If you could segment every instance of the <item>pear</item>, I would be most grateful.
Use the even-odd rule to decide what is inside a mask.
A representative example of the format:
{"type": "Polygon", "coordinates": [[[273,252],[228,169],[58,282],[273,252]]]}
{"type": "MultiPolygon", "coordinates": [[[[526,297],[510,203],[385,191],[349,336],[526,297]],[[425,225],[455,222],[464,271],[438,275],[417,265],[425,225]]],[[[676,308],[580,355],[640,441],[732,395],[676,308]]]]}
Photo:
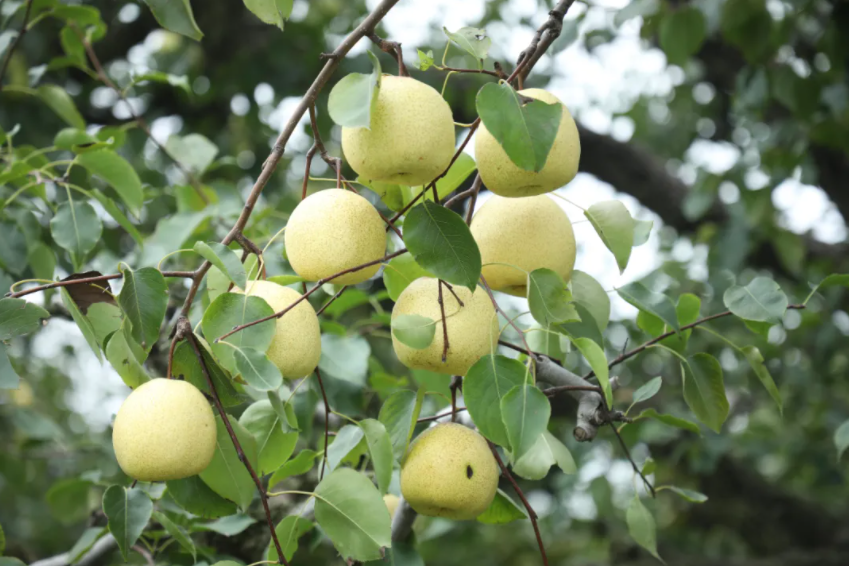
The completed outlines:
{"type": "MultiPolygon", "coordinates": [[[[374,206],[361,196],[350,191],[339,189],[330,189],[314,193],[299,203],[290,216],[285,233],[285,246],[290,263],[298,275],[309,281],[316,281],[362,264],[381,259],[384,255],[387,237],[384,223],[374,206]]],[[[380,267],[380,263],[332,279],[333,284],[348,285],[359,283],[372,277],[380,267]]]]}
{"type": "Polygon", "coordinates": [[[527,296],[527,273],[540,268],[551,269],[568,282],[574,267],[576,255],[576,244],[571,222],[561,207],[547,195],[512,198],[491,196],[474,215],[470,228],[480,250],[483,266],[482,273],[490,288],[518,296],[527,296]]]}
{"type": "Polygon", "coordinates": [[[472,520],[485,511],[493,501],[497,489],[499,474],[498,466],[484,438],[476,432],[462,425],[454,423],[438,424],[424,432],[412,444],[402,464],[400,480],[402,496],[418,514],[461,520],[472,520]]]}
{"type": "MultiPolygon", "coordinates": [[[[475,139],[475,156],[479,172],[485,186],[494,193],[506,197],[525,197],[543,194],[564,186],[572,180],[577,173],[580,155],[580,142],[577,127],[567,108],[563,105],[560,123],[556,136],[544,166],[540,172],[528,171],[521,169],[513,163],[505,151],[484,125],[480,126],[475,139]]],[[[549,104],[562,103],[557,97],[542,89],[527,89],[519,92],[524,96],[540,100],[549,104]]]]}
{"type": "MultiPolygon", "coordinates": [[[[312,373],[319,361],[321,353],[321,342],[319,322],[315,311],[308,301],[304,300],[281,317],[276,320],[276,332],[266,352],[269,360],[277,366],[285,378],[294,379],[305,377],[312,373]]],[[[248,295],[264,299],[275,312],[281,311],[299,299],[301,295],[293,289],[267,281],[258,280],[247,282],[248,295]]],[[[243,293],[239,288],[232,292],[243,293]]]]}
{"type": "Polygon", "coordinates": [[[449,345],[446,362],[441,361],[444,345],[441,312],[438,302],[438,279],[423,277],[414,281],[400,294],[392,312],[392,320],[401,315],[420,315],[435,321],[436,328],[433,341],[425,349],[416,349],[402,343],[393,335],[393,347],[400,361],[409,368],[426,370],[453,375],[465,375],[470,367],[483,356],[496,351],[499,332],[499,326],[495,310],[485,290],[477,286],[474,293],[465,287],[453,286],[453,290],[462,302],[463,307],[447,288],[443,288],[443,296],[449,345]]]}
{"type": "Polygon", "coordinates": [[[415,186],[429,183],[447,168],[454,153],[455,141],[454,125],[451,109],[439,93],[428,85],[408,77],[383,76],[372,111],[370,128],[342,128],[342,147],[346,160],[359,175],[367,180],[415,186]]]}
{"type": "Polygon", "coordinates": [[[216,446],[216,423],[211,407],[202,393],[193,385],[185,381],[158,378],[145,383],[134,390],[123,403],[115,419],[113,427],[113,447],[120,467],[128,476],[141,481],[164,481],[185,478],[198,474],[208,466],[214,454],[216,446]]]}
{"type": "Polygon", "coordinates": [[[385,503],[389,512],[391,518],[394,519],[394,517],[401,499],[397,495],[387,493],[387,494],[383,496],[384,503],[385,503]]]}

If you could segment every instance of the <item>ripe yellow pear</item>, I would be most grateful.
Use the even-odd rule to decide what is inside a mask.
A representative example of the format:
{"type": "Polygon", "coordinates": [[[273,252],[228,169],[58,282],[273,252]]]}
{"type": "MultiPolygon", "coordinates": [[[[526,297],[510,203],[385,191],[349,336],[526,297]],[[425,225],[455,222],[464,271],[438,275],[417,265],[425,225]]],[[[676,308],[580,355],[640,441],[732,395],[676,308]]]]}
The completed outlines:
{"type": "Polygon", "coordinates": [[[449,346],[446,363],[441,362],[444,345],[441,313],[438,301],[438,279],[423,277],[414,281],[400,294],[392,312],[392,320],[401,315],[420,315],[434,320],[436,328],[433,340],[425,349],[414,349],[402,343],[393,335],[393,347],[400,361],[408,367],[453,375],[465,375],[470,367],[484,355],[492,353],[497,347],[499,327],[495,310],[485,290],[478,286],[473,294],[469,289],[456,285],[452,287],[464,306],[460,305],[452,293],[444,286],[443,291],[449,346]]]}
{"type": "MultiPolygon", "coordinates": [[[[580,142],[577,127],[567,108],[563,104],[560,125],[545,164],[540,172],[522,170],[514,164],[498,142],[482,123],[475,139],[475,156],[480,174],[484,184],[493,193],[506,197],[523,197],[543,194],[564,186],[572,180],[577,173],[580,155],[580,142]]],[[[562,103],[557,97],[542,89],[527,89],[519,92],[524,96],[540,100],[549,104],[562,103]]]]}
{"type": "MultiPolygon", "coordinates": [[[[319,323],[315,311],[308,301],[304,300],[276,321],[276,332],[267,351],[268,359],[277,366],[285,378],[294,379],[305,377],[311,373],[318,364],[321,353],[321,343],[319,323]]],[[[281,311],[296,301],[301,295],[293,289],[268,281],[259,280],[247,282],[248,295],[264,299],[275,312],[281,311]]],[[[243,293],[238,288],[234,292],[243,293]]]]}
{"type": "Polygon", "coordinates": [[[203,394],[193,385],[185,381],[158,378],[145,383],[134,390],[123,403],[115,419],[113,427],[113,446],[119,466],[128,476],[141,481],[164,481],[184,478],[198,474],[208,466],[214,454],[216,446],[216,425],[212,409],[203,394]]]}
{"type": "Polygon", "coordinates": [[[32,405],[35,397],[32,387],[26,381],[20,381],[17,389],[10,390],[10,395],[13,403],[17,406],[22,407],[28,407],[32,405]]]}
{"type": "MultiPolygon", "coordinates": [[[[285,246],[290,263],[298,275],[309,281],[317,281],[353,267],[383,258],[386,246],[386,233],[384,223],[374,206],[361,196],[350,191],[339,189],[329,189],[312,194],[297,205],[287,223],[285,234],[285,246]]],[[[348,285],[359,283],[372,277],[380,267],[380,263],[366,268],[332,279],[333,284],[348,285]]]]}
{"type": "Polygon", "coordinates": [[[389,512],[391,518],[394,519],[394,517],[400,501],[399,497],[393,494],[387,494],[383,496],[384,503],[385,503],[389,512]]]}
{"type": "Polygon", "coordinates": [[[493,196],[475,213],[470,228],[479,248],[484,266],[481,272],[492,289],[519,296],[527,296],[527,272],[542,268],[552,269],[568,282],[574,267],[576,255],[576,244],[571,222],[560,206],[548,195],[513,198],[493,196]]]}
{"type": "Polygon", "coordinates": [[[423,515],[441,517],[458,520],[474,519],[488,508],[496,493],[499,476],[498,467],[485,439],[478,433],[462,425],[453,423],[435,425],[421,434],[411,446],[402,465],[400,480],[402,495],[414,510],[423,515]]]}
{"type": "Polygon", "coordinates": [[[430,182],[447,168],[453,154],[455,145],[454,123],[451,109],[439,93],[429,85],[408,77],[383,76],[372,112],[370,128],[342,128],[342,147],[346,160],[359,175],[368,180],[407,185],[423,185],[430,182]]]}

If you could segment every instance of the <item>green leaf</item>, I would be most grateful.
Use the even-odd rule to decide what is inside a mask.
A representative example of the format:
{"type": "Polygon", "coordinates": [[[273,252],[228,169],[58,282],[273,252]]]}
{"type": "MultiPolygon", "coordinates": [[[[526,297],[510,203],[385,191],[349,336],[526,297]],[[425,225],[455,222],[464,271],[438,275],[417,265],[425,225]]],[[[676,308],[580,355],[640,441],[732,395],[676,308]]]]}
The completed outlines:
{"type": "MultiPolygon", "coordinates": [[[[285,518],[276,526],[275,530],[286,560],[290,562],[298,548],[298,540],[305,534],[313,529],[314,525],[311,521],[295,515],[290,515],[285,518]]],[[[273,541],[269,541],[268,560],[277,562],[278,556],[277,551],[273,541]]]]}
{"type": "MultiPolygon", "coordinates": [[[[91,549],[95,542],[101,538],[108,530],[104,527],[91,527],[85,529],[80,537],[76,542],[68,553],[67,559],[69,564],[74,564],[86,553],[91,549]]],[[[2,555],[2,548],[0,544],[0,555],[2,555]]]]}
{"type": "Polygon", "coordinates": [[[422,267],[447,282],[462,285],[474,291],[481,272],[481,255],[476,243],[466,223],[457,213],[432,202],[426,202],[416,206],[407,214],[404,224],[404,240],[415,261],[422,267]]]}
{"type": "Polygon", "coordinates": [[[698,435],[701,435],[701,431],[698,425],[687,420],[667,414],[660,414],[653,407],[642,411],[634,420],[649,418],[656,420],[664,424],[692,432],[698,435]]]}
{"type": "MultiPolygon", "coordinates": [[[[4,223],[0,222],[0,241],[4,242],[0,249],[0,265],[10,272],[18,275],[22,274],[27,265],[27,241],[19,226],[11,223],[4,223]]],[[[5,184],[1,173],[0,175],[0,185],[5,184]]],[[[2,290],[5,292],[8,288],[2,290]]]]}
{"type": "Polygon", "coordinates": [[[788,305],[787,297],[775,281],[767,277],[757,277],[744,287],[735,285],[727,289],[723,297],[724,304],[731,312],[742,319],[763,322],[780,322],[788,305]]]}
{"type": "Polygon", "coordinates": [[[123,286],[118,297],[118,302],[132,324],[132,336],[145,350],[149,350],[157,341],[168,304],[168,289],[163,275],[157,269],[149,267],[135,271],[124,265],[123,274],[123,286]]]}
{"type": "MultiPolygon", "coordinates": [[[[238,293],[224,293],[216,298],[205,311],[201,324],[204,336],[212,342],[237,326],[272,315],[274,311],[265,300],[255,296],[248,296],[238,293]]],[[[227,342],[238,348],[252,348],[259,351],[267,351],[276,331],[276,320],[272,319],[247,328],[227,338],[227,342]]],[[[227,344],[212,344],[212,350],[223,366],[233,373],[238,373],[235,357],[236,349],[227,344]]]]}
{"type": "Polygon", "coordinates": [[[434,51],[430,50],[426,53],[421,50],[422,49],[417,49],[418,58],[418,62],[415,64],[419,70],[423,71],[427,70],[434,65],[433,52],[434,51]]]}
{"type": "Polygon", "coordinates": [[[303,282],[305,280],[299,276],[295,275],[278,275],[274,276],[268,277],[268,281],[276,283],[283,286],[286,286],[303,282]]]}
{"type": "Polygon", "coordinates": [[[126,204],[129,209],[135,216],[139,215],[144,199],[141,181],[133,168],[123,157],[108,149],[86,152],[77,156],[76,161],[92,174],[101,178],[114,189],[126,204]]]}
{"type": "Polygon", "coordinates": [[[380,422],[374,419],[366,419],[358,423],[365,435],[371,457],[371,462],[375,472],[375,479],[377,480],[378,488],[381,494],[385,494],[388,490],[392,475],[394,456],[390,437],[384,425],[380,422]]]}
{"type": "Polygon", "coordinates": [[[660,0],[633,0],[614,15],[614,24],[617,28],[627,21],[635,17],[646,17],[656,14],[661,5],[660,0]]]}
{"type": "Polygon", "coordinates": [[[677,494],[686,500],[693,503],[702,503],[708,500],[707,496],[699,492],[693,490],[671,486],[665,486],[665,488],[670,490],[677,494]]]}
{"type": "Polygon", "coordinates": [[[683,6],[673,10],[662,19],[659,29],[659,38],[660,46],[666,54],[669,62],[676,65],[682,65],[699,50],[705,38],[707,27],[705,17],[698,8],[690,6],[683,6]]]}
{"type": "Polygon", "coordinates": [[[656,534],[656,525],[653,517],[636,495],[626,510],[626,520],[628,527],[629,533],[634,540],[656,558],[662,561],[657,551],[656,534]]]}
{"type": "Polygon", "coordinates": [[[729,0],[722,5],[720,23],[720,27],[725,40],[741,50],[748,61],[755,63],[763,61],[774,50],[773,43],[770,39],[773,29],[773,20],[767,9],[765,0],[729,0]]]}
{"type": "Polygon", "coordinates": [[[159,522],[168,534],[182,547],[191,554],[195,561],[197,558],[197,551],[194,543],[186,531],[181,527],[175,523],[163,513],[155,510],[153,514],[154,519],[159,522]]]}
{"type": "Polygon", "coordinates": [[[744,346],[741,350],[756,375],[779,408],[779,412],[783,415],[783,405],[780,393],[769,371],[765,365],[763,356],[757,347],[753,346],[744,346]]]}
{"type": "Polygon", "coordinates": [[[150,518],[153,510],[153,503],[145,492],[139,489],[129,489],[116,485],[111,485],[103,494],[103,510],[108,520],[108,527],[116,542],[125,561],[127,561],[130,549],[137,541],[150,518]]]}
{"type": "Polygon", "coordinates": [[[171,135],[168,139],[165,146],[166,151],[191,172],[196,175],[202,175],[212,164],[219,151],[216,145],[203,135],[197,134],[190,134],[186,136],[171,135]]]}
{"type": "Polygon", "coordinates": [[[806,299],[803,304],[807,304],[810,299],[814,294],[823,289],[835,286],[843,286],[849,288],[849,274],[831,274],[824,279],[817,285],[812,290],[806,299]]]}
{"type": "Polygon", "coordinates": [[[109,215],[133,238],[138,245],[140,249],[144,247],[144,240],[136,227],[130,221],[127,217],[117,206],[113,200],[106,197],[103,193],[96,189],[88,191],[104,208],[109,215]]]}
{"type": "Polygon", "coordinates": [[[532,448],[514,463],[513,470],[518,476],[531,480],[541,480],[547,475],[551,467],[556,464],[566,474],[577,474],[577,467],[571,454],[566,446],[558,439],[546,430],[539,438],[532,448]]]}
{"type": "Polygon", "coordinates": [[[357,426],[348,424],[339,429],[327,452],[327,465],[328,471],[332,471],[337,468],[344,458],[359,445],[364,436],[364,430],[357,426]]]}
{"type": "Polygon", "coordinates": [[[548,399],[543,392],[533,385],[519,385],[512,388],[501,400],[501,408],[502,416],[514,461],[518,461],[526,452],[532,448],[539,438],[547,428],[551,411],[551,407],[548,399]]]}
{"type": "Polygon", "coordinates": [[[14,369],[8,356],[6,345],[0,342],[0,389],[4,389],[11,390],[19,388],[20,380],[19,376],[14,369]]]}
{"type": "MultiPolygon", "coordinates": [[[[211,395],[208,384],[193,348],[188,342],[183,341],[176,348],[173,365],[173,373],[175,377],[181,377],[192,384],[206,394],[211,395]]],[[[201,354],[222,404],[226,407],[231,407],[242,403],[244,399],[234,388],[229,374],[216,362],[203,341],[199,338],[201,354]]]]}
{"type": "Polygon", "coordinates": [[[393,453],[396,459],[400,460],[404,457],[413,428],[413,418],[415,411],[417,396],[415,392],[408,390],[402,390],[390,395],[383,404],[380,410],[378,420],[383,423],[390,437],[393,448],[393,453]]]}
{"type": "MultiPolygon", "coordinates": [[[[462,152],[448,170],[444,177],[440,178],[436,182],[437,195],[441,199],[446,197],[460,186],[469,176],[477,168],[474,160],[468,153],[462,152]]],[[[433,200],[432,191],[426,191],[423,198],[429,200],[433,200]]],[[[423,187],[419,187],[416,193],[420,192],[423,187]]]]}
{"type": "Polygon", "coordinates": [[[53,279],[56,261],[55,256],[51,248],[41,242],[37,242],[31,246],[28,256],[28,260],[31,267],[36,278],[49,280],[53,279]]]}
{"type": "Polygon", "coordinates": [[[436,321],[430,318],[419,315],[400,315],[393,318],[391,322],[391,330],[394,337],[404,344],[415,349],[426,349],[432,342],[435,334],[436,326],[436,321]]]}
{"type": "Polygon", "coordinates": [[[78,129],[85,129],[86,125],[84,120],[67,91],[59,86],[50,84],[52,85],[42,85],[35,90],[35,94],[52,110],[64,121],[69,125],[78,129]]]}
{"type": "Polygon", "coordinates": [[[486,128],[498,142],[515,165],[523,170],[539,172],[543,169],[557,133],[563,109],[561,104],[548,104],[540,100],[523,103],[518,93],[508,84],[487,83],[479,91],[476,98],[476,109],[486,128]]]}
{"type": "Polygon", "coordinates": [[[606,328],[610,317],[610,300],[608,295],[604,288],[592,276],[582,271],[576,270],[572,272],[571,279],[572,296],[575,303],[580,306],[591,315],[592,321],[602,333],[606,328]]]}
{"type": "Polygon", "coordinates": [[[610,383],[608,363],[603,349],[595,342],[588,338],[575,338],[572,341],[582,354],[592,369],[604,393],[605,400],[608,407],[613,407],[612,388],[610,383]]]}
{"type": "MultiPolygon", "coordinates": [[[[219,495],[237,504],[242,510],[246,510],[253,499],[256,490],[256,486],[250,474],[240,460],[226,427],[220,415],[216,415],[217,431],[216,450],[209,466],[199,474],[204,483],[219,495]]],[[[249,431],[228,415],[231,425],[244,453],[253,466],[257,468],[257,446],[254,438],[249,431]]]]}
{"type": "Polygon", "coordinates": [[[331,540],[345,561],[349,559],[360,561],[381,559],[383,549],[391,545],[391,519],[387,508],[379,492],[367,477],[349,468],[340,468],[325,477],[318,485],[315,490],[316,499],[315,512],[316,521],[331,540]]]}
{"type": "Polygon", "coordinates": [[[35,304],[16,298],[0,298],[0,341],[10,341],[13,337],[24,335],[33,332],[42,326],[42,322],[51,316],[46,310],[35,304]]]}
{"type": "Polygon", "coordinates": [[[70,525],[87,517],[89,513],[88,504],[89,491],[92,485],[90,481],[76,478],[68,478],[57,482],[52,485],[45,495],[46,500],[53,516],[63,524],[70,525]]]}
{"type": "Polygon", "coordinates": [[[469,370],[463,381],[463,391],[465,404],[472,419],[482,435],[500,446],[509,447],[510,443],[503,419],[501,401],[514,387],[524,384],[528,371],[524,365],[517,360],[498,355],[486,355],[476,362],[469,370]]]}
{"type": "Polygon", "coordinates": [[[628,209],[619,200],[610,200],[594,204],[585,211],[585,215],[592,225],[607,248],[613,253],[621,274],[626,269],[634,243],[634,235],[635,223],[628,209]]]}
{"type": "Polygon", "coordinates": [[[306,473],[313,467],[315,460],[321,453],[309,449],[305,449],[300,452],[292,459],[287,462],[274,473],[268,483],[269,488],[289,477],[301,475],[306,473]]]}
{"type": "Polygon", "coordinates": [[[684,397],[687,404],[699,420],[719,434],[723,424],[728,416],[729,406],[725,393],[722,370],[718,361],[711,355],[704,353],[698,353],[689,359],[686,363],[682,362],[682,373],[684,397]]]}
{"type": "Polygon", "coordinates": [[[677,313],[676,309],[670,298],[665,295],[651,291],[642,284],[638,282],[634,282],[617,289],[617,293],[627,302],[640,310],[648,313],[662,320],[676,331],[680,330],[677,313]]]}
{"type": "Polygon", "coordinates": [[[144,0],[152,12],[158,23],[164,28],[168,30],[188,37],[197,41],[203,37],[203,34],[197,25],[194,18],[189,0],[144,0]]]}
{"type": "Polygon", "coordinates": [[[206,518],[226,517],[237,512],[235,504],[221,497],[210,489],[197,475],[188,478],[166,482],[168,493],[180,507],[193,514],[206,518]]]}
{"type": "Polygon", "coordinates": [[[196,526],[202,529],[212,531],[227,536],[233,536],[241,533],[249,527],[257,522],[254,518],[248,515],[240,514],[234,514],[214,521],[196,526]]]}
{"type": "Polygon", "coordinates": [[[434,277],[432,274],[420,266],[410,254],[403,254],[392,259],[386,266],[383,272],[383,281],[386,288],[392,301],[397,301],[400,295],[407,286],[415,280],[421,277],[434,277]]]}
{"type": "Polygon", "coordinates": [[[377,99],[380,86],[381,68],[379,60],[371,51],[367,51],[373,67],[371,74],[352,73],[342,78],[331,90],[328,101],[328,112],[332,120],[341,127],[370,129],[370,121],[377,99]]]}
{"type": "Polygon", "coordinates": [[[642,473],[644,476],[648,476],[655,472],[657,465],[656,461],[649,457],[644,463],[642,469],[642,473]]]}
{"type": "Polygon", "coordinates": [[[633,392],[632,401],[634,404],[648,400],[658,393],[662,385],[662,376],[657,376],[641,386],[633,392]]]}
{"type": "Polygon", "coordinates": [[[243,0],[246,7],[262,21],[268,24],[274,25],[283,30],[285,25],[285,22],[289,17],[293,8],[293,0],[243,0]]]}
{"type": "MultiPolygon", "coordinates": [[[[686,326],[695,322],[699,319],[699,313],[701,305],[701,299],[695,295],[689,293],[685,293],[679,296],[676,306],[676,314],[680,327],[686,326]]],[[[686,353],[687,346],[692,330],[690,329],[669,337],[662,342],[682,354],[686,353]]],[[[663,327],[661,333],[667,332],[668,328],[658,319],[663,327]]]]}
{"type": "MultiPolygon", "coordinates": [[[[176,75],[158,71],[149,71],[143,74],[132,76],[129,88],[145,82],[154,82],[162,84],[166,84],[180,89],[188,95],[192,96],[192,89],[187,75],[176,75]]],[[[168,150],[168,142],[166,142],[166,150],[168,150]]],[[[182,165],[186,164],[178,159],[182,165]]]]}
{"type": "Polygon", "coordinates": [[[92,324],[80,310],[65,287],[60,287],[60,293],[63,303],[82,333],[86,341],[98,359],[102,360],[100,345],[98,341],[92,324]]]}
{"type": "Polygon", "coordinates": [[[478,522],[486,524],[506,524],[516,520],[527,519],[527,515],[523,508],[518,505],[502,490],[498,489],[494,498],[488,509],[476,518],[478,522]]]}
{"type": "Polygon", "coordinates": [[[583,305],[576,303],[574,308],[582,320],[551,325],[551,328],[567,336],[572,340],[579,338],[588,338],[600,346],[604,347],[604,337],[592,315],[583,305]]]}
{"type": "Polygon", "coordinates": [[[280,418],[269,400],[261,400],[250,405],[242,414],[239,419],[239,424],[255,438],[258,455],[258,469],[256,470],[259,475],[264,475],[272,473],[285,463],[293,453],[299,436],[297,432],[287,432],[289,426],[284,427],[280,418]]]}
{"type": "Polygon", "coordinates": [[[651,235],[651,230],[653,226],[653,221],[649,220],[638,220],[634,219],[634,227],[633,246],[638,247],[646,243],[651,235]]]}
{"type": "Polygon", "coordinates": [[[455,32],[450,32],[447,28],[443,27],[443,31],[448,38],[461,48],[474,57],[480,69],[482,61],[487,58],[492,41],[486,34],[484,29],[469,27],[464,27],[455,32]]]}
{"type": "Polygon", "coordinates": [[[849,419],[839,426],[834,435],[834,443],[837,450],[837,460],[839,461],[849,445],[849,419]]]}
{"type": "Polygon", "coordinates": [[[348,336],[342,336],[334,334],[323,334],[321,338],[322,349],[319,364],[320,370],[336,378],[351,382],[364,387],[368,370],[368,361],[371,351],[370,343],[363,337],[354,335],[348,336]]]}
{"type": "Polygon", "coordinates": [[[260,391],[270,391],[277,390],[283,383],[283,377],[279,369],[270,361],[265,353],[251,348],[246,348],[242,349],[236,349],[234,353],[236,369],[250,386],[260,391]]]}
{"type": "MultiPolygon", "coordinates": [[[[0,60],[5,56],[5,52],[18,36],[19,32],[15,30],[6,30],[0,34],[0,60]]],[[[432,55],[431,57],[431,64],[432,62],[432,55]]]]}
{"type": "Polygon", "coordinates": [[[100,240],[103,228],[102,223],[95,210],[88,202],[82,202],[70,201],[60,205],[57,214],[50,220],[50,228],[53,239],[58,245],[73,254],[75,262],[81,262],[87,253],[93,249],[100,240]]]}
{"type": "Polygon", "coordinates": [[[531,272],[528,277],[528,302],[531,313],[536,320],[544,326],[569,320],[581,320],[573,305],[572,296],[560,275],[550,269],[542,268],[531,272]]]}

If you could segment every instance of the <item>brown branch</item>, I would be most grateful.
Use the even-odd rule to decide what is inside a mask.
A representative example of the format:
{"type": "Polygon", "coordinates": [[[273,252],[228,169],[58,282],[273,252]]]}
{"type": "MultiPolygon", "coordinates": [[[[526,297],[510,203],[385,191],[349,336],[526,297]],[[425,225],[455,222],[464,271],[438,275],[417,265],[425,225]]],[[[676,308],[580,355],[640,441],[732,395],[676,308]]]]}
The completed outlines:
{"type": "Polygon", "coordinates": [[[438,302],[441,313],[443,336],[442,364],[447,361],[447,354],[449,347],[449,339],[448,335],[443,296],[443,283],[441,279],[438,280],[438,302]]]}
{"type": "Polygon", "coordinates": [[[0,92],[3,89],[2,80],[5,74],[14,52],[28,30],[28,26],[33,0],[27,0],[23,21],[19,32],[15,39],[8,48],[1,67],[0,68],[0,92]]]}
{"type": "MultiPolygon", "coordinates": [[[[94,283],[122,278],[124,274],[117,274],[103,275],[94,277],[59,281],[35,287],[12,293],[6,293],[5,297],[10,298],[16,298],[42,291],[55,288],[81,284],[94,283]]],[[[191,278],[195,275],[193,271],[161,271],[163,277],[176,278],[191,278]]]]}
{"type": "MultiPolygon", "coordinates": [[[[505,347],[521,353],[528,353],[525,349],[520,346],[511,343],[503,340],[499,340],[498,344],[505,347]]],[[[539,352],[533,351],[534,356],[539,357],[545,357],[549,359],[556,364],[561,365],[556,359],[550,358],[544,354],[539,352]]]]}
{"type": "Polygon", "coordinates": [[[494,444],[487,440],[487,442],[494,457],[504,476],[511,484],[518,497],[519,497],[526,509],[534,530],[542,559],[543,565],[548,566],[548,561],[545,549],[537,522],[537,515],[526,498],[523,492],[516,481],[503,462],[494,444]]]}
{"type": "Polygon", "coordinates": [[[610,427],[614,432],[627,458],[630,462],[634,470],[640,477],[653,498],[656,497],[656,493],[655,489],[638,467],[632,457],[628,448],[616,426],[611,422],[609,422],[610,427]]]}
{"type": "Polygon", "coordinates": [[[507,80],[508,83],[518,77],[521,84],[527,76],[533,67],[552,44],[559,36],[562,30],[562,22],[568,10],[575,0],[560,0],[549,13],[549,18],[537,30],[528,48],[521,52],[518,59],[516,68],[507,80]]]}
{"type": "Polygon", "coordinates": [[[344,293],[349,287],[348,286],[344,286],[316,312],[317,316],[321,315],[324,311],[344,293]]]}
{"type": "Polygon", "coordinates": [[[278,555],[278,563],[289,566],[277,536],[268,502],[266,491],[249,460],[246,456],[238,439],[231,425],[227,414],[222,404],[199,347],[196,338],[191,330],[190,325],[186,317],[182,317],[178,322],[178,335],[181,327],[189,326],[186,338],[189,342],[199,363],[213,398],[214,403],[227,430],[239,458],[251,476],[258,490],[265,514],[267,524],[278,555]]]}
{"type": "Polygon", "coordinates": [[[398,64],[398,75],[402,77],[410,77],[409,73],[404,63],[403,58],[401,43],[387,40],[379,37],[376,33],[372,32],[367,37],[382,51],[390,55],[394,55],[398,64]]]}
{"type": "Polygon", "coordinates": [[[316,366],[315,371],[323,399],[325,410],[324,450],[322,460],[322,464],[320,472],[319,481],[323,478],[328,455],[327,455],[330,432],[329,434],[329,416],[331,411],[321,375],[319,368],[316,366]]]}
{"type": "Polygon", "coordinates": [[[434,421],[446,417],[450,417],[464,411],[468,411],[466,407],[458,407],[455,411],[451,411],[429,417],[419,418],[416,423],[421,423],[434,421]]]}
{"type": "Polygon", "coordinates": [[[458,410],[456,404],[457,391],[462,389],[462,381],[463,377],[459,375],[453,375],[450,385],[451,397],[451,422],[456,422],[458,410]]]}

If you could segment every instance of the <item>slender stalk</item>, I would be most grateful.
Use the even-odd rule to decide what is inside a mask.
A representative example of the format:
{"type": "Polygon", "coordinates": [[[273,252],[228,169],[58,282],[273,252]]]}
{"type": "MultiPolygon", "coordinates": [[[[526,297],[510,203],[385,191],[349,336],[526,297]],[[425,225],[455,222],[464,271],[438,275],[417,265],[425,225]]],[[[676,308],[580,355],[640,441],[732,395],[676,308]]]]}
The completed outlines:
{"type": "MultiPolygon", "coordinates": [[[[5,296],[9,298],[16,298],[42,291],[55,288],[82,284],[93,283],[117,279],[121,279],[124,275],[119,273],[117,274],[103,275],[93,277],[59,281],[35,287],[12,293],[7,293],[5,296]]],[[[193,271],[161,271],[163,277],[176,278],[191,278],[195,275],[193,271]]]]}
{"type": "Polygon", "coordinates": [[[316,366],[315,371],[323,399],[325,411],[324,449],[322,459],[322,463],[319,480],[323,479],[324,474],[327,461],[327,457],[329,438],[329,416],[331,411],[326,393],[320,371],[316,366]]]}
{"type": "Polygon", "coordinates": [[[33,0],[27,0],[23,21],[19,32],[15,39],[8,48],[6,54],[0,67],[0,91],[3,88],[2,81],[14,52],[28,30],[28,25],[30,17],[33,0]]]}

